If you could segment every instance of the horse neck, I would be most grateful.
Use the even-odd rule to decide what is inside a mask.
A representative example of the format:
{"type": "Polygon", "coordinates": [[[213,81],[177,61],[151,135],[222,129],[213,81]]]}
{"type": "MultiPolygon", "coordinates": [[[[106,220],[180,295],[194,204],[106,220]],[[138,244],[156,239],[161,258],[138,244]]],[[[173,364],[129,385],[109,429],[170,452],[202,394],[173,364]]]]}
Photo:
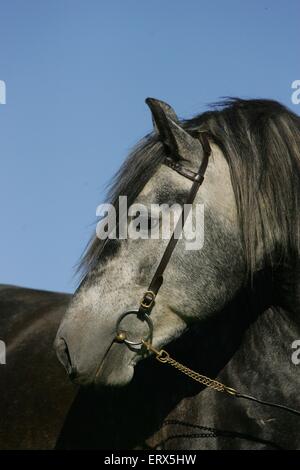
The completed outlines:
{"type": "MultiPolygon", "coordinates": [[[[263,399],[285,403],[291,403],[291,398],[300,385],[300,377],[295,372],[295,365],[292,360],[294,341],[300,339],[300,320],[298,296],[300,289],[300,283],[295,281],[295,276],[277,276],[277,281],[281,280],[281,286],[274,283],[274,278],[265,272],[261,272],[256,277],[254,284],[242,290],[236,297],[218,316],[210,322],[199,324],[191,338],[187,342],[182,338],[183,347],[178,351],[174,350],[175,358],[178,353],[179,359],[190,367],[211,377],[217,377],[227,385],[236,388],[241,392],[260,396],[263,399]]],[[[186,381],[184,390],[188,389],[186,381]]],[[[188,394],[193,392],[189,390],[188,394]]]]}
{"type": "MultiPolygon", "coordinates": [[[[300,340],[300,323],[299,300],[300,287],[299,278],[295,272],[284,270],[274,276],[269,285],[269,294],[267,295],[265,308],[256,311],[254,318],[245,329],[241,343],[220,374],[221,379],[241,392],[256,396],[262,399],[292,406],[298,403],[298,392],[300,384],[300,378],[297,368],[292,359],[295,352],[294,345],[295,340],[300,340]]],[[[257,407],[252,409],[253,417],[263,416],[271,410],[257,407]]],[[[283,414],[279,419],[287,417],[283,414]]]]}

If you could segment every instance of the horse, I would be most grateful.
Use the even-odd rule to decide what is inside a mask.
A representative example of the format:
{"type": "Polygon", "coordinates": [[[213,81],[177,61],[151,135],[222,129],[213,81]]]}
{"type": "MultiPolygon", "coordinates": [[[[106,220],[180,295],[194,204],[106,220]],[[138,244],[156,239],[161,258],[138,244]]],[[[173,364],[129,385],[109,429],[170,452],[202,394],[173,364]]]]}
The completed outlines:
{"type": "Polygon", "coordinates": [[[77,393],[77,388],[67,379],[56,358],[53,348],[53,343],[57,329],[71,298],[71,294],[66,294],[25,288],[9,285],[0,285],[0,338],[6,343],[6,364],[0,364],[0,387],[1,391],[0,412],[0,450],[23,449],[53,449],[64,423],[65,417],[77,393]]]}
{"type": "MultiPolygon", "coordinates": [[[[61,406],[65,411],[65,418],[57,435],[55,449],[96,448],[101,449],[300,449],[299,416],[292,406],[300,407],[297,393],[300,381],[297,366],[292,360],[292,344],[299,336],[299,274],[300,118],[278,102],[260,99],[250,100],[231,98],[212,106],[210,110],[190,119],[180,120],[171,105],[155,99],[147,99],[155,129],[139,143],[124,163],[112,182],[108,199],[117,212],[119,196],[126,196],[129,204],[183,204],[190,200],[205,207],[204,245],[199,250],[186,250],[184,236],[176,240],[132,238],[92,238],[80,264],[82,278],[79,287],[60,313],[63,317],[55,339],[56,352],[68,375],[79,391],[68,396],[61,406]]],[[[151,214],[147,223],[151,228],[159,218],[151,214]]]]}
{"type": "MultiPolygon", "coordinates": [[[[153,327],[152,350],[159,351],[167,345],[169,353],[188,367],[241,391],[288,406],[298,402],[299,373],[291,360],[291,344],[299,335],[299,266],[300,118],[276,101],[230,99],[191,119],[181,121],[171,106],[159,100],[148,99],[155,130],[141,142],[125,162],[113,182],[108,199],[116,208],[119,195],[126,195],[129,204],[185,203],[190,193],[191,183],[186,174],[196,174],[204,159],[207,146],[199,136],[207,135],[211,152],[202,187],[194,196],[194,203],[205,204],[205,238],[203,248],[196,251],[186,251],[182,236],[164,267],[162,287],[151,294],[151,323],[153,327]],[[166,159],[174,164],[166,165],[166,159]]],[[[300,416],[288,414],[287,410],[264,407],[260,404],[247,402],[187,381],[179,372],[165,365],[155,368],[143,348],[130,347],[130,341],[116,341],[116,327],[122,317],[122,329],[138,344],[149,326],[139,315],[147,292],[156,281],[157,267],[167,249],[167,240],[158,239],[100,239],[94,236],[82,260],[83,281],[73,297],[57,334],[56,345],[58,357],[75,383],[117,395],[122,407],[103,409],[99,395],[99,409],[104,423],[117,414],[118,425],[113,436],[116,447],[145,446],[177,449],[278,448],[298,448],[300,444],[298,429],[300,416]]]]}

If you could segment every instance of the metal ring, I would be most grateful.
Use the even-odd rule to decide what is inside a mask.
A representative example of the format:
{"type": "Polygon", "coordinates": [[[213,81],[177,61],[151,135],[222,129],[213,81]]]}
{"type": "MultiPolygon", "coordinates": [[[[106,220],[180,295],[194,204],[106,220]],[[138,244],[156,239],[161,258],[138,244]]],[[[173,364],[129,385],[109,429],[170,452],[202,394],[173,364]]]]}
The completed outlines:
{"type": "MultiPolygon", "coordinates": [[[[137,342],[132,341],[125,338],[125,339],[121,340],[128,345],[133,346],[141,346],[143,345],[143,341],[147,341],[152,338],[153,329],[153,325],[152,321],[149,316],[145,313],[141,316],[141,320],[145,320],[149,329],[149,332],[147,336],[141,340],[137,342]]],[[[122,332],[123,331],[119,328],[121,322],[125,317],[129,315],[134,314],[138,317],[139,310],[137,309],[135,310],[131,310],[123,313],[119,318],[116,325],[116,336],[119,336],[122,332]]]]}

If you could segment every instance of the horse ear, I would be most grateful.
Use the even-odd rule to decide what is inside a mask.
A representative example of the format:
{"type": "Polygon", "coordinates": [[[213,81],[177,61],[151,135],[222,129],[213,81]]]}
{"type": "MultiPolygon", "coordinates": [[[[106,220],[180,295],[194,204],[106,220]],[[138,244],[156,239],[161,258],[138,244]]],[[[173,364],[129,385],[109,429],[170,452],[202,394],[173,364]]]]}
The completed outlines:
{"type": "Polygon", "coordinates": [[[164,102],[153,98],[146,98],[146,103],[149,107],[151,111],[155,129],[156,129],[159,134],[161,139],[168,149],[171,156],[177,159],[183,159],[189,162],[194,166],[195,163],[199,164],[203,151],[202,146],[199,140],[193,137],[181,127],[177,115],[171,106],[164,102]]]}
{"type": "Polygon", "coordinates": [[[171,106],[163,101],[152,98],[147,98],[145,101],[149,107],[152,113],[152,117],[153,125],[156,131],[160,133],[163,132],[163,125],[166,118],[170,118],[173,122],[178,123],[179,121],[177,116],[175,112],[171,106]]]}

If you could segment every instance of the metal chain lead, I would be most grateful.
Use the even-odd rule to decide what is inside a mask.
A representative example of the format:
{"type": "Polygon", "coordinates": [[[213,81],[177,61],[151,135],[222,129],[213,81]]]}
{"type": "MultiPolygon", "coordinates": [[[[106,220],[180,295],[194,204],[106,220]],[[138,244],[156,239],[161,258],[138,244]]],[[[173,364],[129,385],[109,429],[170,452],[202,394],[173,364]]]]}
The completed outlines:
{"type": "Polygon", "coordinates": [[[149,352],[150,351],[154,353],[157,360],[162,363],[170,365],[197,382],[208,387],[220,392],[225,392],[231,395],[236,395],[238,392],[233,388],[227,386],[219,382],[204,375],[198,373],[180,363],[171,357],[167,351],[163,350],[158,351],[149,343],[143,340],[142,342],[149,352]]]}

